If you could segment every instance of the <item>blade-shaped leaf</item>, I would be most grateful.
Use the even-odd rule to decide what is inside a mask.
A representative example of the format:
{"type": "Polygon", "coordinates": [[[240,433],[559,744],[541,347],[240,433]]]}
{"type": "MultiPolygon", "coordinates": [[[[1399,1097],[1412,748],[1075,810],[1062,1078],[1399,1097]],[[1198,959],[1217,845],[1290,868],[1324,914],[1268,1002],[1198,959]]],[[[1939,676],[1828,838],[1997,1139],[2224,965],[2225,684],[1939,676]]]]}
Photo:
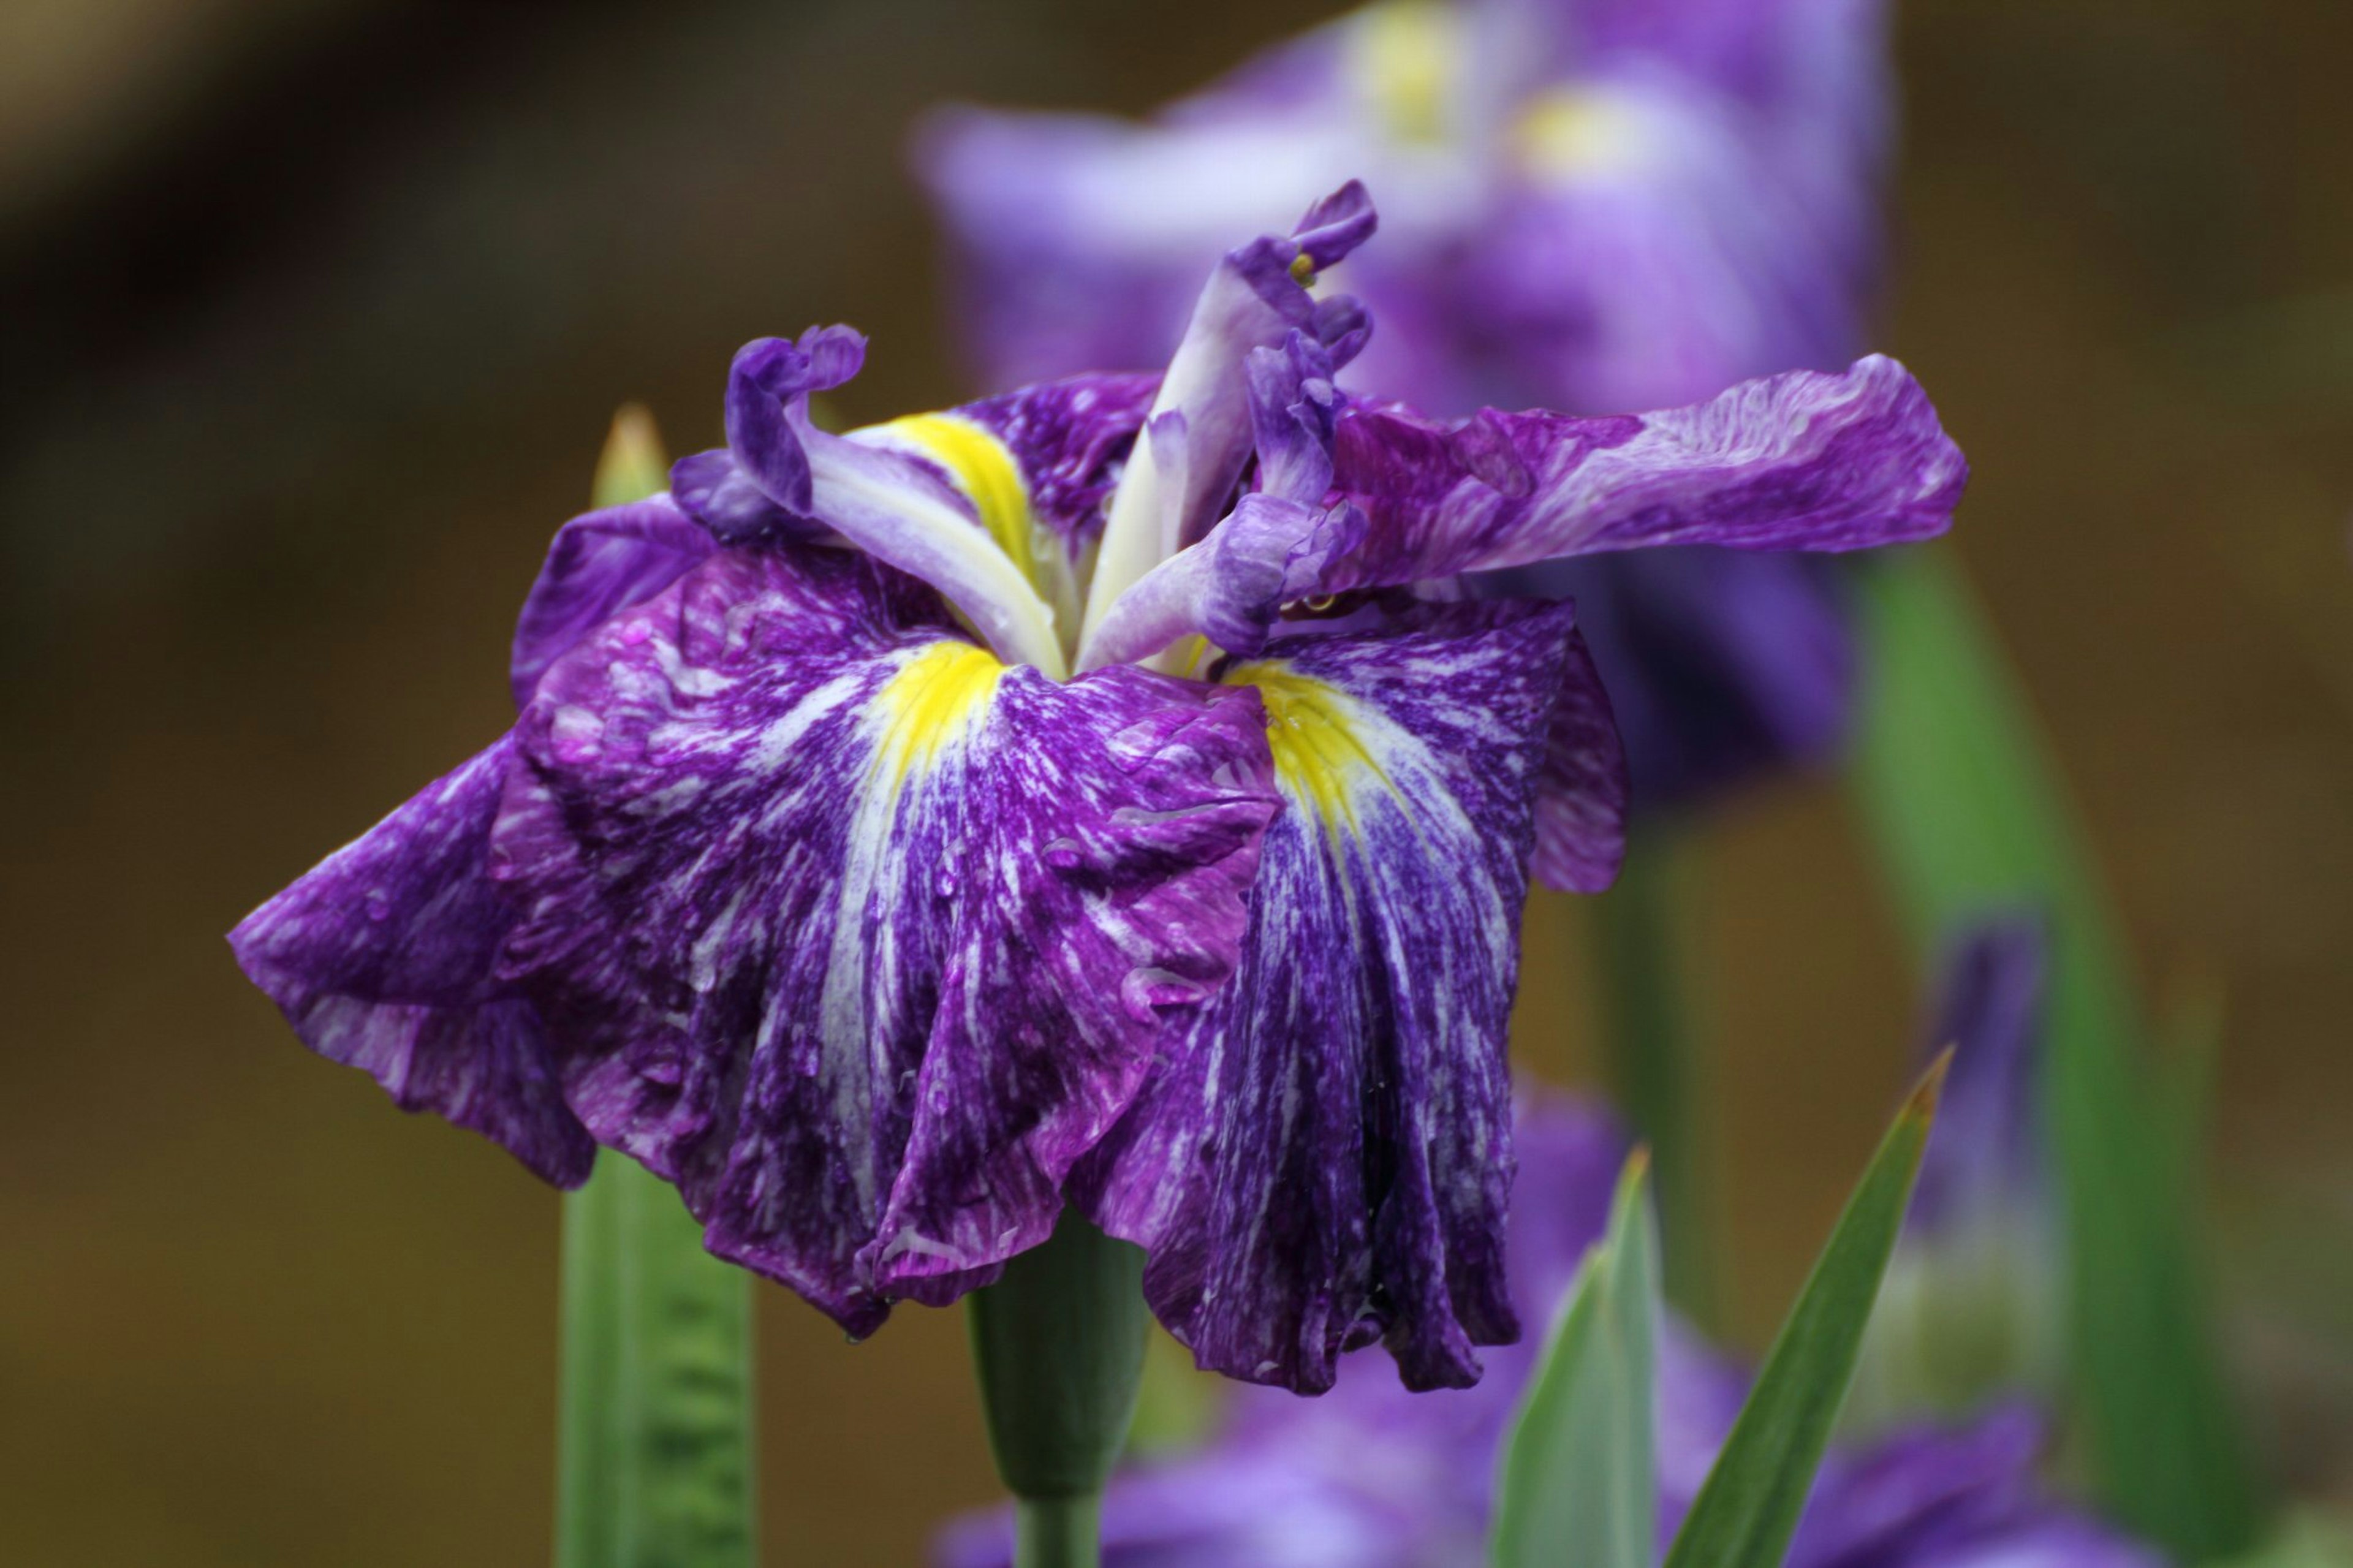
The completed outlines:
{"type": "Polygon", "coordinates": [[[1555,1323],[1504,1453],[1490,1559],[1499,1568],[1652,1568],[1657,1502],[1653,1477],[1653,1340],[1659,1286],[1656,1246],[1646,1200],[1647,1155],[1638,1149],[1620,1178],[1608,1236],[1588,1253],[1569,1304],[1555,1323]]]}
{"type": "Polygon", "coordinates": [[[700,1227],[670,1186],[622,1155],[605,1151],[588,1184],[565,1199],[562,1373],[559,1421],[556,1561],[560,1568],[750,1568],[754,1557],[751,1463],[750,1276],[706,1254],[700,1227]]]}
{"type": "Polygon", "coordinates": [[[2253,1480],[2214,1347],[2195,1227],[2194,1164],[2151,1081],[2123,941],[2026,707],[1952,561],[1935,548],[1898,552],[1859,574],[1867,678],[1855,778],[1862,803],[1915,942],[1923,954],[1958,921],[1987,906],[2034,902],[2052,913],[2052,973],[2043,1065],[2044,1121],[2065,1222],[2070,1365],[2103,1501],[2122,1521],[2188,1562],[2224,1555],[2252,1545],[2259,1512],[2253,1480]]]}
{"type": "Polygon", "coordinates": [[[1904,1217],[1950,1055],[1947,1050],[1914,1090],[1866,1169],[1781,1330],[1738,1416],[1667,1556],[1667,1568],[1780,1568],[1854,1372],[1870,1312],[1904,1217]]]}
{"type": "MultiPolygon", "coordinates": [[[[555,1560],[560,1568],[749,1568],[755,1559],[752,1476],[751,1276],[706,1254],[701,1228],[670,1186],[619,1154],[605,1152],[586,1185],[565,1198],[555,1560]]],[[[643,498],[666,483],[660,443],[645,411],[632,406],[617,417],[596,477],[595,503],[607,507],[643,498]]]]}

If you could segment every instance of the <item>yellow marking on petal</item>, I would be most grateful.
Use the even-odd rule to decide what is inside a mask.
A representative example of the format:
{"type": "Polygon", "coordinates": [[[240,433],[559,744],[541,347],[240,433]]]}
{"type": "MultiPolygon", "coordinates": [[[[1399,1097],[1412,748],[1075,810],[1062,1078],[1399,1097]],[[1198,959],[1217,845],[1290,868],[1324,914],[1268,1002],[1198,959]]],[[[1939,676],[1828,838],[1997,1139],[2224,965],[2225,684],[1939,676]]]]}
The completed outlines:
{"type": "Polygon", "coordinates": [[[874,700],[886,725],[876,752],[876,768],[886,769],[895,790],[919,764],[927,767],[940,750],[971,728],[993,699],[1006,667],[991,651],[948,637],[930,645],[908,660],[882,687],[874,700]]]}
{"type": "Polygon", "coordinates": [[[1308,254],[1303,252],[1294,258],[1288,269],[1293,279],[1303,287],[1312,287],[1317,276],[1312,258],[1308,254]]]}
{"type": "Polygon", "coordinates": [[[1430,0],[1383,0],[1359,13],[1351,34],[1349,69],[1393,135],[1407,141],[1437,141],[1446,130],[1449,94],[1458,76],[1465,49],[1461,24],[1451,6],[1430,0]]]}
{"type": "Polygon", "coordinates": [[[1033,521],[1026,484],[1011,451],[990,432],[967,420],[949,414],[930,412],[890,421],[881,427],[944,468],[976,507],[983,527],[1034,585],[1042,589],[1034,546],[1033,521]]]}
{"type": "Polygon", "coordinates": [[[1627,162],[1641,132],[1639,117],[1623,104],[1604,95],[1571,88],[1555,88],[1533,97],[1513,124],[1510,139],[1523,166],[1537,176],[1557,180],[1569,179],[1627,162]]]}
{"type": "Polygon", "coordinates": [[[1268,710],[1269,741],[1278,781],[1287,795],[1311,805],[1335,837],[1343,826],[1353,831],[1356,826],[1354,793],[1367,782],[1393,788],[1363,737],[1371,720],[1355,698],[1327,683],[1302,674],[1282,661],[1256,661],[1235,666],[1223,676],[1225,683],[1257,687],[1268,710]]]}

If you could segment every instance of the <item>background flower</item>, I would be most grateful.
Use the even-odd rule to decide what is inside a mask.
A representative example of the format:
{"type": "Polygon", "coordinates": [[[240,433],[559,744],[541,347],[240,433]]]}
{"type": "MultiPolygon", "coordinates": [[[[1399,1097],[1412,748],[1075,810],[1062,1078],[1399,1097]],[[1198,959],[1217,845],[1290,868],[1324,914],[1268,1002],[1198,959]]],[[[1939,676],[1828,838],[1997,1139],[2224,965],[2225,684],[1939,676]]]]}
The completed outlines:
{"type": "MultiPolygon", "coordinates": [[[[1166,348],[1182,319],[1190,279],[1237,224],[1262,224],[1344,177],[1365,176],[1384,195],[1385,244],[1351,265],[1348,281],[1385,323],[1359,363],[1361,384],[1440,411],[1536,404],[1591,413],[1689,403],[1757,374],[1845,363],[1864,348],[1880,256],[1878,195],[1890,118],[1879,0],[1778,0],[1740,7],[1692,0],[1638,5],[1609,0],[1381,0],[1250,62],[1139,126],[1085,116],[958,110],[934,118],[918,156],[955,243],[957,314],[987,376],[1052,374],[1140,361],[1166,348]]],[[[1772,766],[1824,759],[1843,738],[1853,658],[1832,579],[1818,563],[1697,550],[1641,561],[1588,560],[1502,574],[1476,591],[1574,597],[1585,604],[1599,667],[1621,707],[1637,804],[1653,809],[1704,798],[1772,766]]]]}

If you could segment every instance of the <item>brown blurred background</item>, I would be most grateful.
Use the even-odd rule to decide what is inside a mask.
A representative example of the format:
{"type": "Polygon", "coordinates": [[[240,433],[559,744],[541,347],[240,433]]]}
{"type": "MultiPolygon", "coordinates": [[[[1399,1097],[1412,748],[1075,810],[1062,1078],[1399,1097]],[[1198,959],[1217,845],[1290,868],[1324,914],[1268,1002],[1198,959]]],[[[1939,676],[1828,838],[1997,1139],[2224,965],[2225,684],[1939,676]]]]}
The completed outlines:
{"type": "MultiPolygon", "coordinates": [[[[236,973],[220,936],[241,912],[501,728],[510,618],[552,527],[578,507],[612,405],[647,399],[681,450],[715,439],[726,356],[748,336],[847,319],[873,335],[871,370],[839,399],[856,419],[946,403],[963,391],[942,338],[932,234],[900,163],[909,115],[942,96],[1139,110],[1335,7],[1294,0],[1124,7],[1066,0],[458,5],[385,0],[9,0],[0,7],[0,518],[5,518],[7,1093],[0,1096],[0,1515],[11,1563],[213,1565],[541,1562],[551,1505],[555,1198],[486,1143],[394,1110],[363,1077],[311,1059],[236,973]]],[[[1921,374],[1977,466],[1961,542],[2084,805],[2154,996],[2225,1004],[2214,1184],[2233,1342],[2278,1458],[2304,1489],[2353,1492],[2353,9],[2328,0],[1909,0],[1899,29],[1910,119],[1899,194],[1902,279],[1881,338],[1921,374]]],[[[1911,982],[1838,788],[1825,781],[1752,796],[1699,846],[1739,1331],[1755,1341],[1777,1317],[1892,1100],[1910,1045],[1911,982]]],[[[760,1327],[770,1563],[908,1563],[939,1515],[992,1493],[956,1315],[912,1310],[860,1349],[780,1290],[763,1290],[760,1327]]],[[[1588,1072],[1577,910],[1542,901],[1531,924],[1523,1059],[1555,1079],[1588,1072]]]]}

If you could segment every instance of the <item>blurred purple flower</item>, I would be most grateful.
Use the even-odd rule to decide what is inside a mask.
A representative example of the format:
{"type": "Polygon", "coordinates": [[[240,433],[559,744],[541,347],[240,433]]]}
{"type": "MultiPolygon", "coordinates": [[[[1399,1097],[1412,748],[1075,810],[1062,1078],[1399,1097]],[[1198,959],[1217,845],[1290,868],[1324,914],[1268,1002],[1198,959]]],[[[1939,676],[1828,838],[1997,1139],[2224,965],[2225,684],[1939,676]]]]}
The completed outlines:
{"type": "MultiPolygon", "coordinates": [[[[1104,1563],[1120,1568],[1446,1568],[1482,1561],[1499,1452],[1537,1351],[1527,1343],[1490,1354],[1488,1376],[1474,1389],[1412,1394],[1381,1380],[1350,1378],[1324,1400],[1303,1401],[1273,1390],[1236,1390],[1226,1428],[1208,1447],[1187,1457],[1130,1466],[1111,1486],[1103,1513],[1104,1563]]],[[[1835,1446],[1826,1460],[1787,1561],[1791,1568],[2156,1568],[2158,1558],[2052,1498],[2035,1479],[2044,1434],[2031,1410],[2013,1404],[1950,1426],[1913,1425],[1867,1443],[1835,1446]]],[[[1603,1112],[1571,1099],[1544,1097],[1522,1105],[1517,1126],[1522,1171],[1508,1239],[1521,1312],[1540,1321],[1566,1298],[1584,1249],[1599,1239],[1627,1141],[1603,1112]]],[[[1746,1374],[1672,1319],[1661,1334],[1656,1438],[1662,1540],[1669,1539],[1697,1492],[1746,1393],[1746,1374]]],[[[1010,1562],[1010,1517],[999,1510],[958,1521],[942,1534],[935,1557],[946,1568],[1001,1568],[1010,1562]]]]}
{"type": "Polygon", "coordinates": [[[666,494],[566,523],[520,617],[512,671],[522,714],[512,731],[254,913],[231,936],[238,960],[316,1051],[370,1071],[400,1100],[490,1134],[551,1182],[577,1184],[601,1144],[674,1182],[715,1253],[785,1282],[858,1334],[879,1327],[895,1300],[948,1302],[1047,1237],[1065,1201],[1151,1253],[1144,1285],[1155,1311],[1206,1367],[1307,1391],[1329,1387],[1342,1349],[1381,1340],[1416,1388],[1475,1382],[1478,1347],[1516,1338],[1500,1240],[1513,1167],[1504,1043],[1528,875],[1592,890],[1617,868],[1624,780],[1615,730],[1567,605],[1458,598],[1459,577],[1581,553],[1693,542],[1839,550],[1942,531],[1965,468],[1910,375],[1884,358],[1742,384],[1695,408],[1593,418],[1539,413],[1441,421],[1340,394],[1332,378],[1369,331],[1362,306],[1309,285],[1373,231],[1370,200],[1353,184],[1217,262],[1164,375],[1088,375],[838,436],[813,426],[807,403],[860,368],[864,340],[839,326],[748,344],[730,369],[725,447],[680,461],[666,494]]]}
{"type": "Polygon", "coordinates": [[[2030,915],[2011,913],[1978,920],[1957,931],[1948,942],[1933,1010],[1922,1032],[1924,1057],[1950,1046],[1954,1058],[1907,1222],[1880,1294],[1853,1398],[1856,1419],[1876,1424],[1924,1407],[1960,1412],[2003,1393],[2046,1393],[2055,1388],[2060,1341],[2058,1223],[2042,1164],[2039,1079],[2049,955],[2044,922],[2030,915]]]}
{"type": "MultiPolygon", "coordinates": [[[[1349,264],[1349,283],[1386,326],[1355,367],[1364,384],[1437,410],[1533,404],[1588,412],[1692,403],[1736,382],[1787,369],[1841,365],[1859,351],[1879,268],[1878,193],[1891,121],[1882,0],[1379,0],[1261,57],[1140,125],[1084,115],[948,110],[925,126],[918,158],[958,252],[957,312],[987,375],[1002,382],[1156,360],[1176,340],[1199,269],[1239,227],[1261,227],[1342,178],[1363,174],[1385,194],[1385,245],[1349,264]]],[[[1472,592],[1574,597],[1623,725],[1636,803],[1646,811],[1696,800],[1773,766],[1824,760],[1844,739],[1854,658],[1834,579],[1797,556],[1697,549],[1642,559],[1599,558],[1505,575],[1472,592]]]]}

